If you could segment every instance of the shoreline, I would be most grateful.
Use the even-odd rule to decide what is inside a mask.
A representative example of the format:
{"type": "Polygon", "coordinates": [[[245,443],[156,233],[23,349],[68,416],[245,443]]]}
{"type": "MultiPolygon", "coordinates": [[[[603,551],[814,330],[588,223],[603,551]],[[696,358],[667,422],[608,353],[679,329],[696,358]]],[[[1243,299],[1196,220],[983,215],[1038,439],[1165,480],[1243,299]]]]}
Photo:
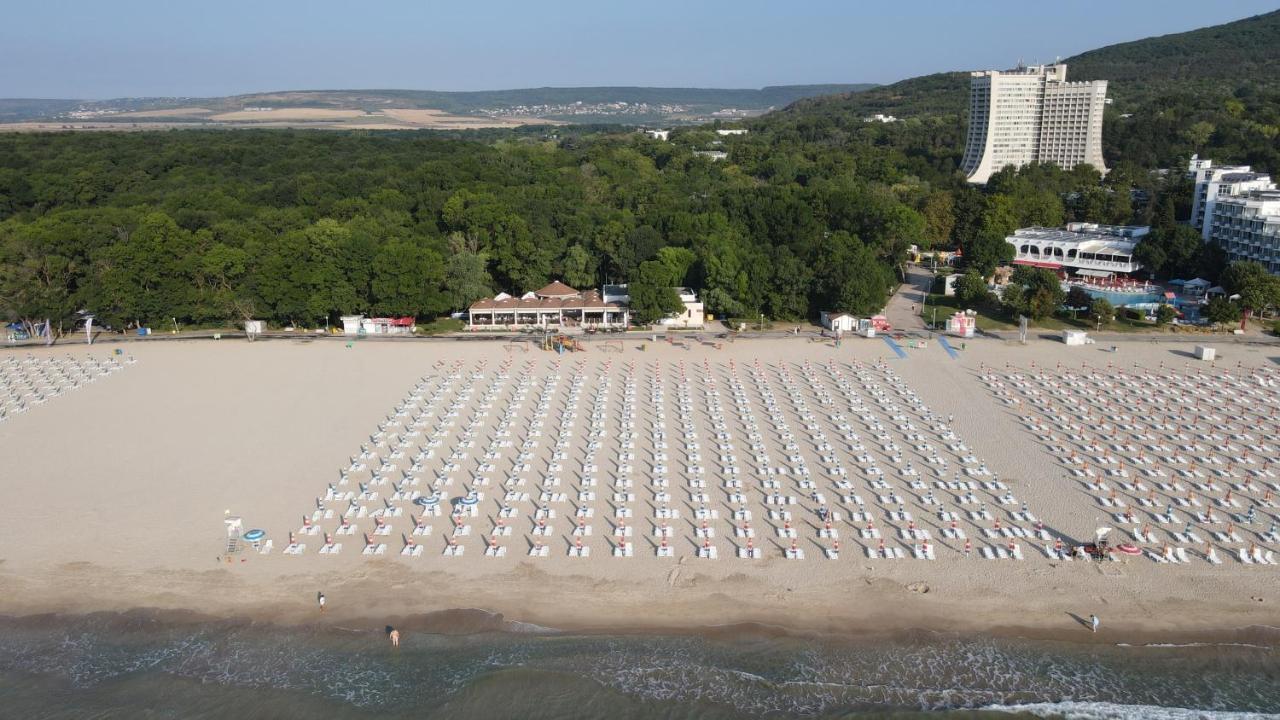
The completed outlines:
{"type": "MultiPolygon", "coordinates": [[[[124,598],[111,602],[46,598],[38,603],[0,603],[0,619],[21,623],[55,623],[105,616],[127,621],[132,618],[177,625],[215,623],[262,623],[285,629],[321,627],[376,631],[389,624],[410,632],[449,635],[465,635],[495,632],[559,635],[692,636],[711,638],[745,632],[753,635],[845,641],[892,641],[922,633],[968,638],[1135,646],[1247,644],[1280,649],[1280,626],[1276,612],[1264,603],[1244,609],[1228,609],[1209,601],[1188,607],[1184,598],[1148,605],[1145,613],[1097,611],[1104,622],[1098,634],[1090,633],[1084,621],[1088,614],[1062,609],[1071,602],[1036,608],[1042,620],[1029,623],[1030,613],[1020,610],[1014,622],[982,600],[949,598],[922,608],[924,594],[886,607],[854,612],[797,598],[795,606],[807,608],[810,620],[787,612],[788,608],[760,607],[742,611],[725,608],[722,594],[684,600],[645,616],[630,602],[607,597],[590,606],[559,601],[527,608],[465,602],[466,592],[437,606],[400,595],[379,594],[376,600],[360,590],[339,585],[324,587],[328,602],[325,613],[318,612],[313,599],[238,605],[221,602],[202,610],[181,601],[177,604],[131,604],[124,598]],[[680,615],[686,621],[673,623],[672,615],[680,615]]],[[[168,599],[186,598],[173,592],[168,599]]]]}
{"type": "Polygon", "coordinates": [[[377,635],[380,644],[384,626],[391,625],[405,633],[451,636],[469,636],[495,633],[533,637],[592,636],[637,637],[695,637],[713,641],[746,637],[833,641],[837,643],[890,643],[932,639],[1016,641],[1060,643],[1082,646],[1099,645],[1145,649],[1208,647],[1239,647],[1270,651],[1280,649],[1280,625],[1253,624],[1186,629],[1171,637],[1166,631],[1141,628],[1107,628],[1095,636],[1082,626],[1078,632],[1040,625],[1009,625],[946,627],[931,625],[904,625],[878,628],[854,623],[822,628],[744,620],[707,625],[654,622],[604,625],[571,621],[555,626],[534,624],[480,608],[455,608],[373,619],[354,613],[315,613],[307,620],[300,615],[281,616],[271,613],[205,614],[190,610],[144,607],[123,610],[101,610],[78,613],[44,612],[18,615],[0,612],[0,623],[23,625],[29,628],[54,627],[85,620],[106,620],[108,628],[201,626],[206,625],[266,625],[278,630],[327,630],[377,635]]]}

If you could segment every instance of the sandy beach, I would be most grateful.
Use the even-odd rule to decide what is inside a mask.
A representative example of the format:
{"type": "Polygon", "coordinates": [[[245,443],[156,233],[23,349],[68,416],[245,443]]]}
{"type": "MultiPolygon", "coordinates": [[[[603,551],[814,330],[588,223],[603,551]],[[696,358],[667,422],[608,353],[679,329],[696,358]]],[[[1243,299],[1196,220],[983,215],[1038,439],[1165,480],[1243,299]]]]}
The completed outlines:
{"type": "MultiPolygon", "coordinates": [[[[1024,560],[987,560],[965,555],[900,477],[885,477],[920,527],[931,530],[937,560],[915,560],[898,537],[903,523],[885,517],[900,505],[876,500],[851,450],[816,450],[783,378],[788,376],[828,437],[836,432],[806,372],[831,389],[829,367],[837,367],[922,471],[927,467],[863,381],[888,389],[896,377],[938,418],[953,416],[949,428],[1054,534],[1084,540],[1108,514],[980,379],[980,366],[1075,364],[1184,367],[1192,344],[1128,342],[1116,354],[1042,341],[1022,345],[972,339],[955,360],[936,344],[898,356],[880,339],[847,340],[839,347],[801,337],[675,347],[632,337],[617,352],[593,342],[587,352],[556,354],[488,342],[187,341],[10,350],[0,357],[108,357],[120,347],[122,369],[0,422],[6,519],[0,526],[0,613],[16,615],[152,608],[292,623],[317,621],[316,592],[327,595],[326,622],[378,624],[456,608],[480,608],[519,622],[562,628],[688,629],[751,622],[808,632],[862,634],[914,628],[1089,639],[1079,619],[1100,615],[1109,640],[1236,637],[1248,627],[1276,625],[1276,567],[1228,561],[1158,564],[1144,556],[1111,563],[1056,561],[1023,540],[1024,560]],[[385,455],[371,438],[417,386],[423,410],[438,390],[435,411],[407,452],[422,447],[452,402],[461,404],[455,422],[419,475],[423,494],[456,449],[460,468],[442,491],[451,500],[475,490],[483,494],[460,557],[446,557],[449,513],[431,519],[420,557],[400,556],[421,506],[392,497],[391,483],[369,486],[368,508],[402,506],[403,516],[387,516],[384,555],[361,555],[373,518],[355,515],[339,555],[319,555],[324,535],[297,536],[308,548],[296,557],[281,552],[319,502],[337,514],[314,522],[330,534],[369,470],[349,472],[346,486],[338,478],[364,446],[385,455]],[[798,498],[788,509],[804,560],[785,558],[790,541],[772,521],[731,386],[737,373],[773,465],[790,464],[778,491],[798,498]],[[483,556],[512,468],[548,377],[559,375],[521,493],[501,557],[483,556]],[[908,551],[904,559],[867,558],[867,541],[823,471],[834,453],[887,539],[908,551]],[[741,558],[719,443],[732,445],[760,560],[741,558]],[[613,557],[617,463],[631,464],[634,557],[613,557]],[[654,462],[668,465],[673,557],[656,557],[654,462]],[[274,541],[270,555],[247,549],[226,560],[226,511],[274,541]],[[838,519],[839,560],[824,558],[829,545],[797,466],[805,466],[838,519]],[[529,557],[542,481],[558,475],[546,557],[529,557]],[[712,537],[700,538],[688,484],[693,464],[703,465],[712,537]],[[606,433],[593,459],[599,471],[582,471],[592,404],[602,387],[606,433]],[[634,363],[634,450],[620,449],[617,437],[629,363],[634,363]],[[689,461],[677,405],[682,362],[701,460],[689,461]],[[513,444],[481,459],[524,375],[529,389],[509,421],[513,444]],[[583,377],[573,432],[563,448],[553,448],[577,364],[583,377]],[[669,460],[659,461],[650,429],[654,381],[662,387],[669,460]],[[592,507],[589,557],[571,557],[577,505],[592,507]],[[768,387],[800,449],[785,448],[758,387],[768,387]],[[717,430],[706,378],[713,376],[727,431],[717,430]],[[474,447],[458,443],[464,426],[475,419],[474,447]],[[718,548],[718,559],[698,557],[703,540],[718,548]],[[485,392],[492,391],[486,415],[475,416],[485,392]],[[332,482],[342,500],[323,501],[332,482]],[[591,489],[578,485],[589,474],[599,483],[591,489]],[[749,372],[759,362],[763,386],[749,372]]],[[[1275,367],[1280,350],[1274,346],[1222,343],[1217,367],[1275,367]]],[[[860,426],[868,451],[885,470],[897,467],[860,426]]],[[[411,460],[404,457],[390,476],[398,483],[411,460]]],[[[962,522],[977,543],[978,525],[962,522]]]]}

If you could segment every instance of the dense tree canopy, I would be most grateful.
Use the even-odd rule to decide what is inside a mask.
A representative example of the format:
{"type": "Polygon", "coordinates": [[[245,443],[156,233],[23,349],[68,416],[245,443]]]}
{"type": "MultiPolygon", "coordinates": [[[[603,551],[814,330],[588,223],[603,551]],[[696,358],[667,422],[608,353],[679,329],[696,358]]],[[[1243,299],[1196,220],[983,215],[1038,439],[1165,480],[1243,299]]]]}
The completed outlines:
{"type": "Polygon", "coordinates": [[[797,141],[785,131],[726,139],[731,161],[717,162],[695,155],[715,134],[691,128],[662,143],[634,133],[578,130],[551,137],[535,130],[450,137],[419,133],[320,133],[279,131],[18,135],[0,136],[0,307],[9,318],[73,320],[76,310],[92,311],[109,324],[228,323],[251,317],[308,324],[354,312],[434,316],[501,290],[519,294],[559,278],[579,287],[640,280],[646,262],[670,284],[697,287],[711,312],[724,316],[812,317],[833,304],[862,313],[881,308],[907,246],[952,232],[945,216],[948,190],[931,191],[899,166],[893,151],[852,142],[836,148],[797,141]]]}

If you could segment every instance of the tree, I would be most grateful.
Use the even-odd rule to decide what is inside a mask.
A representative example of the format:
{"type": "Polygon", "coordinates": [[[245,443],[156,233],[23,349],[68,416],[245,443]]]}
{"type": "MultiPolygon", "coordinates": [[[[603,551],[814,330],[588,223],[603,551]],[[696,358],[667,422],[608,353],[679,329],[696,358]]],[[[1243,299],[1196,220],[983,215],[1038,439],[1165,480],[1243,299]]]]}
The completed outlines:
{"type": "Polygon", "coordinates": [[[1262,274],[1249,277],[1243,281],[1243,285],[1239,290],[1240,302],[1245,311],[1250,314],[1255,311],[1265,313],[1266,309],[1280,306],[1280,277],[1273,276],[1268,274],[1262,274]]]}
{"type": "Polygon", "coordinates": [[[1254,261],[1236,261],[1229,264],[1219,278],[1219,284],[1227,291],[1228,295],[1241,294],[1250,284],[1255,282],[1260,278],[1267,277],[1267,272],[1264,266],[1254,261]]]}
{"type": "Polygon", "coordinates": [[[649,325],[673,313],[677,313],[683,310],[683,304],[670,283],[670,269],[657,259],[641,263],[634,278],[628,285],[631,315],[634,322],[639,325],[649,325]]]}
{"type": "Polygon", "coordinates": [[[1193,228],[1183,225],[1176,225],[1152,230],[1137,246],[1134,251],[1134,258],[1143,264],[1154,276],[1164,279],[1179,277],[1190,278],[1199,273],[1204,243],[1199,233],[1193,228]]]}
{"type": "Polygon", "coordinates": [[[985,277],[990,276],[999,265],[1011,261],[1015,255],[1015,248],[1002,237],[982,235],[970,242],[969,246],[963,249],[962,259],[965,265],[985,277]]]}
{"type": "Polygon", "coordinates": [[[1018,266],[1011,275],[1010,285],[1022,288],[1019,307],[1011,308],[1034,319],[1041,319],[1052,315],[1065,301],[1066,295],[1056,274],[1048,269],[1018,266]]]}
{"type": "Polygon", "coordinates": [[[987,283],[983,277],[976,272],[969,271],[959,276],[956,280],[954,286],[955,295],[959,303],[964,306],[969,307],[980,305],[988,299],[990,294],[987,283]]]}
{"type": "Polygon", "coordinates": [[[455,249],[445,263],[443,283],[444,299],[449,307],[460,310],[468,307],[477,300],[488,297],[492,294],[492,280],[486,268],[486,260],[482,255],[460,248],[455,243],[455,249]]]}
{"type": "Polygon", "coordinates": [[[1093,298],[1084,288],[1078,285],[1072,285],[1067,292],[1065,301],[1065,305],[1071,308],[1078,308],[1085,309],[1089,308],[1092,302],[1093,298]]]}
{"type": "Polygon", "coordinates": [[[1203,311],[1203,316],[1213,324],[1228,324],[1238,322],[1241,316],[1241,310],[1240,306],[1223,297],[1215,297],[1206,304],[1203,311]]]}
{"type": "Polygon", "coordinates": [[[1002,242],[1018,228],[1019,222],[1016,205],[1011,197],[1003,195],[993,195],[988,197],[982,216],[979,234],[984,238],[992,240],[998,239],[1002,242]]]}
{"type": "Polygon", "coordinates": [[[952,193],[945,191],[935,191],[927,196],[921,212],[923,216],[925,225],[922,237],[924,249],[942,247],[950,245],[952,232],[956,224],[955,203],[952,193]]]}
{"type": "Polygon", "coordinates": [[[1172,305],[1165,303],[1161,303],[1157,309],[1156,314],[1156,321],[1158,325],[1165,325],[1174,320],[1177,316],[1177,311],[1172,305]]]}
{"type": "Polygon", "coordinates": [[[384,245],[373,260],[372,273],[373,312],[397,316],[434,316],[448,308],[440,291],[445,274],[442,259],[429,249],[405,240],[397,240],[384,245]]]}
{"type": "Polygon", "coordinates": [[[817,271],[823,309],[844,311],[856,314],[869,314],[880,310],[884,307],[889,287],[893,280],[892,272],[883,264],[878,261],[873,252],[856,238],[843,231],[832,234],[820,257],[817,271]]]}
{"type": "Polygon", "coordinates": [[[691,268],[697,260],[696,254],[688,248],[669,246],[660,249],[657,253],[657,261],[666,269],[668,285],[675,286],[683,286],[691,268]]]}
{"type": "Polygon", "coordinates": [[[597,271],[596,266],[589,252],[581,244],[574,244],[567,249],[561,263],[561,275],[565,283],[576,288],[594,287],[597,280],[597,271]]]}
{"type": "Polygon", "coordinates": [[[1092,300],[1090,307],[1090,316],[1092,320],[1100,326],[1104,325],[1108,325],[1114,320],[1115,314],[1115,309],[1111,302],[1105,298],[1101,297],[1097,297],[1092,300]]]}

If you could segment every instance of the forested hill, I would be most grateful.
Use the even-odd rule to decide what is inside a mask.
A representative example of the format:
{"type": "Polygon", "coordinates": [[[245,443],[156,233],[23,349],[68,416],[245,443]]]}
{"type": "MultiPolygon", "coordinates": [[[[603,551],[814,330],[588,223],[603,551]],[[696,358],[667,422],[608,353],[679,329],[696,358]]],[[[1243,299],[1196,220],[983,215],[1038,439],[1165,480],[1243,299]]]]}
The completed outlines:
{"type": "MultiPolygon", "coordinates": [[[[1104,126],[1104,149],[1109,166],[1128,161],[1145,168],[1168,167],[1195,152],[1223,161],[1246,162],[1280,172],[1280,136],[1280,10],[1218,26],[1109,46],[1064,59],[1070,80],[1107,79],[1112,100],[1104,126]]],[[[919,131],[901,127],[879,129],[880,141],[902,145],[908,153],[930,146],[939,149],[952,145],[951,160],[957,160],[963,149],[963,126],[967,122],[968,72],[948,72],[913,78],[858,93],[804,99],[756,121],[759,128],[791,129],[813,140],[833,132],[841,136],[857,131],[865,115],[888,113],[925,127],[924,139],[919,131]]]]}
{"type": "Polygon", "coordinates": [[[1261,87],[1280,87],[1280,10],[1221,25],[1114,45],[1086,52],[1065,60],[1069,65],[1069,79],[1107,79],[1115,85],[1114,96],[1123,100],[1135,94],[1136,89],[1183,84],[1182,90],[1199,89],[1210,83],[1224,83],[1233,87],[1245,82],[1261,87]]]}

